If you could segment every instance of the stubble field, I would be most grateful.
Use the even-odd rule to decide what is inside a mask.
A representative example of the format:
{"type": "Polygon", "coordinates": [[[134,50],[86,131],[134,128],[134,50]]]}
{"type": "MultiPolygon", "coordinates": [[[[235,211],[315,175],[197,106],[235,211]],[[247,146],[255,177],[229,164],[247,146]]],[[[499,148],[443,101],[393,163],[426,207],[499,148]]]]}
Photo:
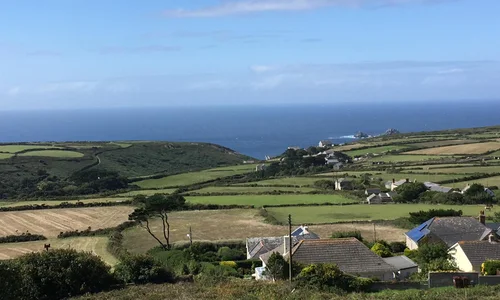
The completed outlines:
{"type": "Polygon", "coordinates": [[[458,154],[456,155],[462,154],[466,155],[468,154],[472,155],[477,154],[482,154],[487,152],[496,150],[500,149],[500,143],[496,142],[487,142],[483,143],[477,143],[460,145],[448,146],[418,150],[407,152],[404,154],[429,155],[439,155],[444,154],[453,155],[458,154]]]}

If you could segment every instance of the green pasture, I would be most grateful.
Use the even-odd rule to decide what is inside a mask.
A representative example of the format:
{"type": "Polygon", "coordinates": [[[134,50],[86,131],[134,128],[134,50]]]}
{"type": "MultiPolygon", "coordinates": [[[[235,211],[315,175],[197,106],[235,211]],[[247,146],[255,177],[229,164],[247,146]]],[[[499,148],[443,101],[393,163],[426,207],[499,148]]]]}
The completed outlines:
{"type": "MultiPolygon", "coordinates": [[[[403,173],[399,173],[395,174],[378,171],[372,171],[369,170],[365,171],[355,171],[339,172],[335,173],[336,178],[347,177],[354,177],[358,178],[363,174],[371,174],[373,178],[382,178],[383,182],[388,181],[394,179],[398,180],[407,178],[411,181],[425,182],[428,181],[437,182],[454,179],[459,179],[468,175],[466,174],[437,174],[430,172],[433,174],[421,174],[403,173]]],[[[334,173],[317,174],[318,180],[323,179],[333,179],[334,173]]]]}
{"type": "Polygon", "coordinates": [[[463,189],[467,184],[472,184],[476,183],[484,185],[485,187],[492,186],[496,186],[500,187],[500,176],[494,176],[496,177],[491,177],[466,181],[459,182],[448,184],[446,184],[446,186],[463,189]]]}
{"type": "Polygon", "coordinates": [[[393,145],[388,145],[386,146],[374,147],[363,149],[354,150],[345,152],[347,155],[352,156],[360,156],[371,153],[374,154],[381,154],[390,151],[407,149],[408,147],[407,146],[393,145]]]}
{"type": "Polygon", "coordinates": [[[79,152],[74,151],[54,150],[43,150],[39,151],[31,151],[19,154],[17,155],[22,156],[27,156],[46,157],[69,158],[79,158],[84,156],[84,154],[79,152]]]}
{"type": "Polygon", "coordinates": [[[161,194],[170,194],[177,190],[174,188],[172,189],[159,189],[141,190],[137,190],[119,194],[118,194],[114,196],[123,197],[132,197],[138,195],[144,195],[149,196],[160,193],[161,194]]]}
{"type": "Polygon", "coordinates": [[[10,158],[15,154],[7,153],[0,153],[0,159],[6,159],[10,158]]]}
{"type": "Polygon", "coordinates": [[[446,156],[430,155],[407,155],[403,154],[401,155],[390,155],[378,156],[371,159],[371,161],[393,162],[407,162],[422,161],[437,160],[446,158],[450,158],[446,156]]]}
{"type": "Polygon", "coordinates": [[[494,152],[488,155],[491,156],[500,156],[500,150],[495,152],[494,152]]]}
{"type": "Polygon", "coordinates": [[[241,174],[248,173],[254,171],[256,166],[255,164],[251,164],[247,165],[241,165],[230,167],[224,167],[205,170],[196,172],[192,172],[169,176],[156,179],[147,179],[133,183],[144,189],[161,188],[180,186],[184,186],[198,183],[217,179],[218,178],[241,174]]]}
{"type": "Polygon", "coordinates": [[[427,172],[427,170],[433,171],[431,170],[435,169],[445,168],[452,167],[471,167],[475,165],[471,163],[463,164],[459,164],[455,163],[453,164],[447,163],[449,164],[430,164],[424,165],[404,166],[400,167],[405,170],[410,169],[421,169],[421,172],[427,172]]]}
{"type": "Polygon", "coordinates": [[[203,194],[204,193],[227,193],[252,194],[256,194],[265,192],[282,191],[290,192],[305,193],[310,192],[318,190],[317,189],[305,187],[301,187],[297,188],[293,187],[277,187],[259,186],[255,187],[249,186],[212,186],[206,187],[198,190],[190,191],[190,192],[203,194]]]}
{"type": "Polygon", "coordinates": [[[40,205],[44,204],[49,206],[53,206],[61,204],[63,202],[75,203],[78,202],[86,203],[109,202],[121,202],[130,199],[128,198],[92,198],[94,199],[72,200],[55,200],[23,201],[4,201],[0,202],[0,207],[14,207],[26,205],[36,205],[34,204],[40,205]]]}
{"type": "Polygon", "coordinates": [[[419,143],[415,143],[411,144],[411,146],[415,146],[421,148],[425,148],[438,147],[456,145],[472,143],[476,143],[480,141],[474,140],[440,140],[438,141],[432,141],[419,143]]]}
{"type": "Polygon", "coordinates": [[[22,151],[26,150],[39,149],[56,148],[52,145],[0,145],[0,152],[16,153],[22,151]]]}
{"type": "Polygon", "coordinates": [[[226,205],[253,205],[257,207],[268,205],[295,204],[310,203],[310,204],[325,203],[356,203],[357,200],[350,199],[338,194],[312,195],[305,194],[301,195],[288,194],[284,195],[248,195],[226,196],[186,196],[186,201],[193,203],[211,204],[226,205]]]}
{"type": "Polygon", "coordinates": [[[270,186],[289,185],[305,187],[306,186],[313,186],[315,181],[321,180],[321,178],[311,177],[286,177],[282,178],[270,179],[261,181],[244,183],[243,185],[249,185],[270,186]]]}
{"type": "MultiPolygon", "coordinates": [[[[484,209],[484,205],[472,205],[468,206],[448,205],[414,204],[398,204],[376,205],[359,204],[357,205],[333,206],[316,206],[294,207],[267,208],[267,211],[279,221],[286,223],[289,215],[291,213],[293,224],[300,224],[331,223],[353,221],[392,220],[401,217],[407,217],[409,212],[414,212],[422,210],[437,209],[449,209],[462,210],[465,216],[474,216],[478,215],[480,210],[484,209]]],[[[495,211],[500,211],[500,208],[495,208],[491,211],[486,212],[487,216],[492,216],[495,211]]]]}
{"type": "Polygon", "coordinates": [[[472,166],[464,167],[450,168],[446,168],[430,169],[429,172],[436,173],[460,173],[464,174],[483,173],[500,173],[500,165],[496,166],[472,166]]]}

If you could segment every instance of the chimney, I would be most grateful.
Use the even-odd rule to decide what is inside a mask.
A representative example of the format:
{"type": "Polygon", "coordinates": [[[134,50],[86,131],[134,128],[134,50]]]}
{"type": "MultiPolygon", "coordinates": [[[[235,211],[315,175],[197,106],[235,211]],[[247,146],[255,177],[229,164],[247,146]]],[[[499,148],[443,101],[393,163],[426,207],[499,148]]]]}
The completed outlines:
{"type": "Polygon", "coordinates": [[[498,243],[497,242],[495,237],[493,233],[490,233],[488,237],[488,239],[489,243],[494,244],[498,243]]]}
{"type": "Polygon", "coordinates": [[[284,236],[283,239],[283,247],[284,253],[283,251],[283,256],[287,254],[289,251],[289,241],[290,237],[288,236],[284,236]]]}
{"type": "Polygon", "coordinates": [[[395,183],[395,179],[393,177],[392,182],[395,183]]]}
{"type": "Polygon", "coordinates": [[[479,218],[479,222],[483,224],[484,225],[485,225],[486,219],[486,217],[484,213],[484,210],[481,210],[480,213],[479,218]]]}
{"type": "Polygon", "coordinates": [[[408,183],[409,182],[409,178],[406,178],[406,182],[408,183]]]}

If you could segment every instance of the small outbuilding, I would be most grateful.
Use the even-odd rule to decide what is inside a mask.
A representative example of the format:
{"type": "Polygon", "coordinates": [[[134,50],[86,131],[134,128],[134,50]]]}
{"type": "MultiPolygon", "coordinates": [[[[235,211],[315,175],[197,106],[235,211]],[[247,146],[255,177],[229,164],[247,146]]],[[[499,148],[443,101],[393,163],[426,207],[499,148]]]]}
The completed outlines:
{"type": "Polygon", "coordinates": [[[398,256],[383,258],[386,263],[394,267],[397,271],[394,272],[394,279],[399,280],[404,280],[409,278],[413,274],[418,272],[418,265],[406,256],[402,255],[403,256],[398,256]]]}

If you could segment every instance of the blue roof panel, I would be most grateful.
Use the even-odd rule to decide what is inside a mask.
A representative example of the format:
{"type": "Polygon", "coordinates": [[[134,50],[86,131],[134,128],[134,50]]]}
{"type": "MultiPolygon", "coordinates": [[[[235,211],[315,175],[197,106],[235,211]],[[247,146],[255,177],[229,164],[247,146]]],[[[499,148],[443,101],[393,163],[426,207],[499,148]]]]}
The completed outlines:
{"type": "Polygon", "coordinates": [[[425,222],[411,230],[406,233],[406,235],[414,241],[417,242],[424,237],[430,232],[427,227],[431,224],[434,219],[435,218],[431,218],[431,219],[425,222]]]}

